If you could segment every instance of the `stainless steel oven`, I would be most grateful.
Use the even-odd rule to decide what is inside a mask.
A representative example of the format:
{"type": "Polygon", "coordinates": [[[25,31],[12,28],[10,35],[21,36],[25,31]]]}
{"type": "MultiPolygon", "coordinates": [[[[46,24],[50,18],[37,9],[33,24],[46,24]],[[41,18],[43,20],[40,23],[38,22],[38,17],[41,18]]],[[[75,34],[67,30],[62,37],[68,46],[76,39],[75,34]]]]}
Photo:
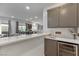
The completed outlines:
{"type": "Polygon", "coordinates": [[[58,56],[77,56],[78,54],[78,45],[65,42],[58,42],[58,56]]]}

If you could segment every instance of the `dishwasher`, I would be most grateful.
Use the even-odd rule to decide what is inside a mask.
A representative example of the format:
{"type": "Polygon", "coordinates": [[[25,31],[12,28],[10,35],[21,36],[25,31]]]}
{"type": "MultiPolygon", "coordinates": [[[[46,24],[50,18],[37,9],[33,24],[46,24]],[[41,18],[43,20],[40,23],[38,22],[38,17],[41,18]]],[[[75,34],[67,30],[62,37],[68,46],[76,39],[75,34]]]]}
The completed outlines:
{"type": "Polygon", "coordinates": [[[58,42],[58,56],[78,56],[78,45],[76,44],[74,44],[66,42],[58,42]]]}

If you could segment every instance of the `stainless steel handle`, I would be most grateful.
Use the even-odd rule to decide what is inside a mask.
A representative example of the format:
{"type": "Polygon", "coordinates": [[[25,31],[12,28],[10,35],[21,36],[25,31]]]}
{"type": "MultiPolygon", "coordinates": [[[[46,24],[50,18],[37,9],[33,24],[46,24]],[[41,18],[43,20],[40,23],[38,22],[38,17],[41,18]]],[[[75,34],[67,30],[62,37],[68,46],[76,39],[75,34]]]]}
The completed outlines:
{"type": "Polygon", "coordinates": [[[74,50],[76,54],[74,55],[77,56],[78,56],[78,45],[68,43],[58,42],[58,55],[59,57],[60,49],[60,44],[63,45],[65,44],[66,45],[72,46],[76,49],[74,50]]]}
{"type": "Polygon", "coordinates": [[[60,42],[57,43],[59,44],[63,44],[75,47],[78,45],[66,43],[60,42]]]}

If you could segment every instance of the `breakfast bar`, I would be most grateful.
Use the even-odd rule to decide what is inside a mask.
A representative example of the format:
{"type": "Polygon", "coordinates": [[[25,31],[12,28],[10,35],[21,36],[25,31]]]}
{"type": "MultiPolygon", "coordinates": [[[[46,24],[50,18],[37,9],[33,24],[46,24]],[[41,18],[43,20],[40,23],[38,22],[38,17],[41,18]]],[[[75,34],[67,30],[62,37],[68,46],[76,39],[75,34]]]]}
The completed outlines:
{"type": "Polygon", "coordinates": [[[31,56],[36,55],[43,55],[44,51],[43,49],[44,47],[44,36],[49,34],[44,33],[41,33],[39,34],[35,34],[27,35],[23,35],[10,37],[0,38],[0,57],[2,54],[2,56],[6,55],[4,56],[13,56],[18,55],[16,56],[24,55],[22,56],[27,55],[33,55],[31,56]],[[37,49],[39,49],[39,53],[36,52],[37,49]],[[34,51],[35,51],[35,52],[34,53],[34,51]]]}

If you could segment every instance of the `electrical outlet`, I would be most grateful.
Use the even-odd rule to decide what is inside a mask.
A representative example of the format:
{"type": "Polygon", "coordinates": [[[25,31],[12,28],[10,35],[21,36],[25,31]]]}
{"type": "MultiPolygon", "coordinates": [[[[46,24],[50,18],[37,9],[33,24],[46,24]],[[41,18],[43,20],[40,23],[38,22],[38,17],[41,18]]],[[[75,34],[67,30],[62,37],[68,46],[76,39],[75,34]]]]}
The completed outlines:
{"type": "Polygon", "coordinates": [[[62,34],[60,33],[62,32],[59,31],[55,32],[55,34],[62,34]]]}

